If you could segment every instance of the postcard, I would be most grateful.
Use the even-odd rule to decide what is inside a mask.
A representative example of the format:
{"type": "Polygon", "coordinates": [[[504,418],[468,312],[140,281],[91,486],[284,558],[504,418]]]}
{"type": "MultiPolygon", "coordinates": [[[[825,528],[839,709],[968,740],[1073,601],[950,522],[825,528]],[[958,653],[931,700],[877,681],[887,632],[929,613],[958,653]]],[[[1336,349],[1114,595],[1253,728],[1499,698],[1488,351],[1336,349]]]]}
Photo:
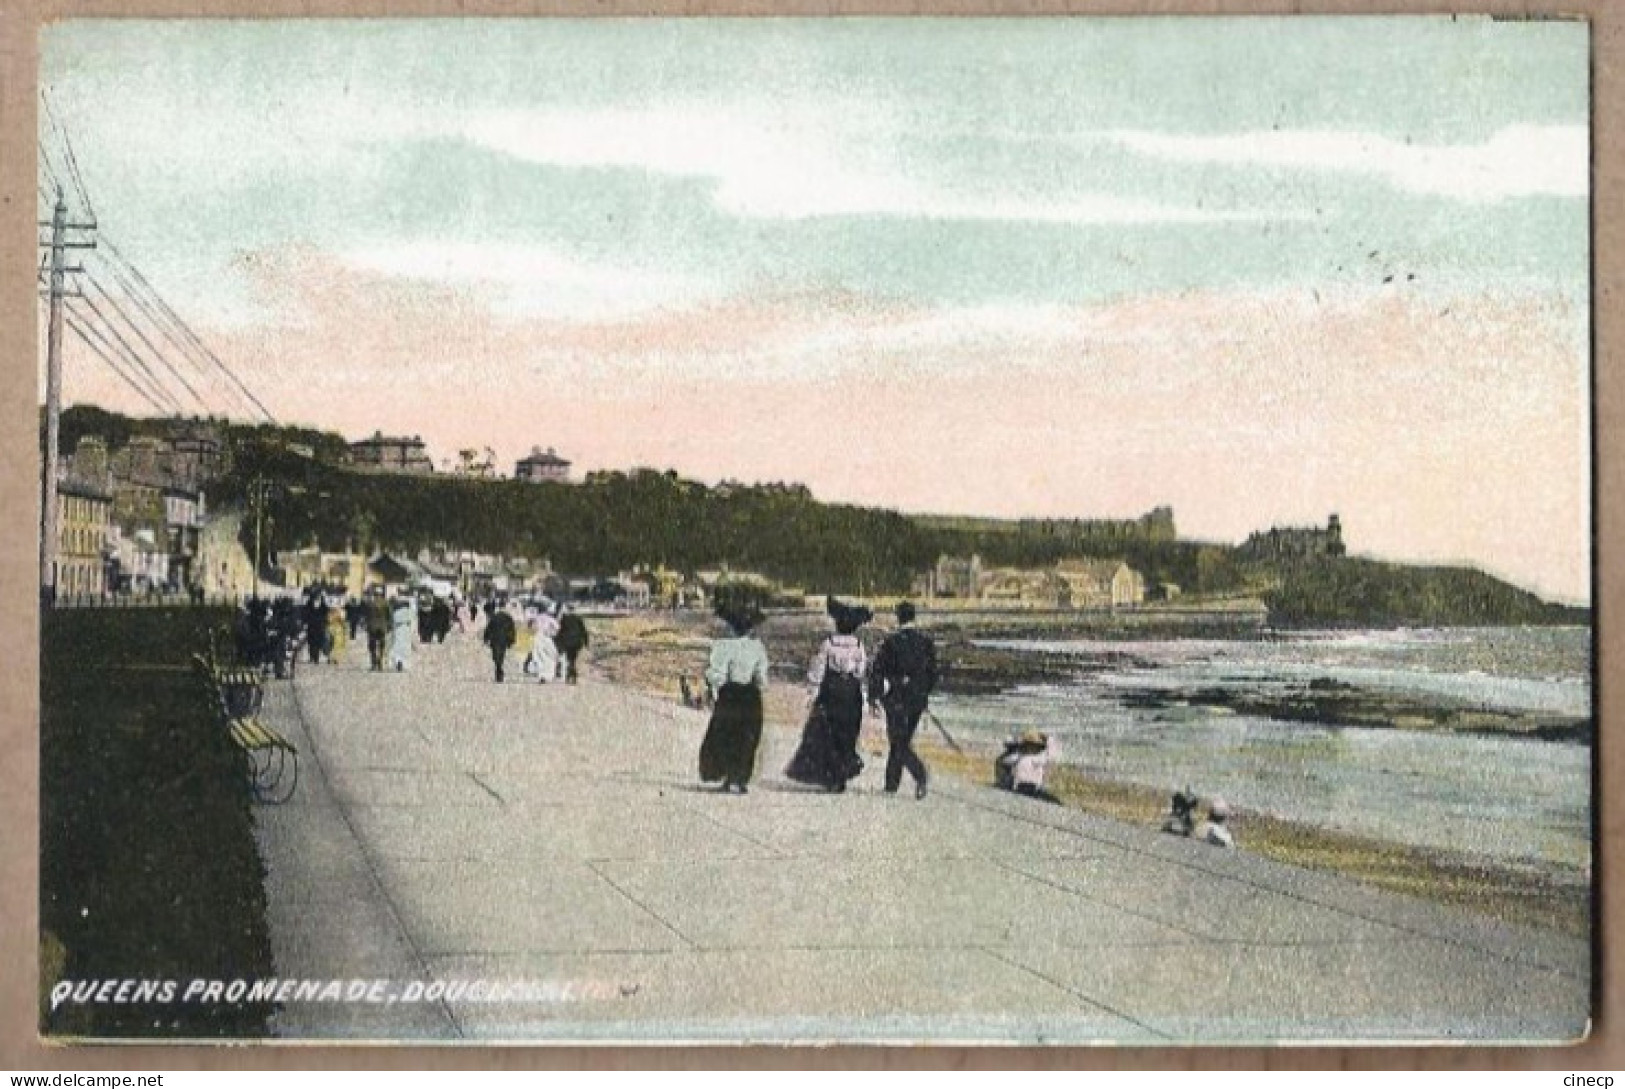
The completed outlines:
{"type": "Polygon", "coordinates": [[[39,29],[38,242],[41,665],[40,1032],[50,1042],[143,1039],[418,1043],[1559,1044],[1585,1039],[1593,1016],[1594,689],[1589,25],[1584,21],[1392,16],[1249,18],[62,19],[39,29]]]}

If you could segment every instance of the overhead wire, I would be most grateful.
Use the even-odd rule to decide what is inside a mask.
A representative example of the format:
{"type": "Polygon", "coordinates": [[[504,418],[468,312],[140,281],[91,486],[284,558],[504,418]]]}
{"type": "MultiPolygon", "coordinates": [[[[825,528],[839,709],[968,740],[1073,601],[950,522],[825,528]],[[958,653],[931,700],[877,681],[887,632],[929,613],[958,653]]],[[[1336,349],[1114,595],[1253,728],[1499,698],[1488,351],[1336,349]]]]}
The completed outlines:
{"type": "Polygon", "coordinates": [[[157,306],[174,321],[178,329],[203,356],[226,376],[268,422],[275,423],[276,418],[241,378],[216,355],[152,285],[136,266],[128,260],[114,243],[103,234],[101,240],[109,254],[127,269],[148,292],[157,306]]]}
{"type": "Polygon", "coordinates": [[[110,258],[104,264],[131,302],[179,353],[206,387],[223,390],[228,405],[232,403],[247,408],[250,414],[256,411],[251,403],[234,386],[220,381],[220,376],[210,362],[185,335],[179,318],[164,303],[162,299],[140,273],[114,250],[110,241],[103,237],[103,253],[110,258]]]}
{"type": "Polygon", "coordinates": [[[100,346],[92,338],[92,334],[82,325],[77,317],[71,314],[63,314],[66,324],[95,355],[149,405],[160,414],[166,414],[167,410],[142,387],[100,346]]]}
{"type": "MultiPolygon", "coordinates": [[[[177,333],[171,324],[137,288],[133,280],[117,263],[109,261],[103,264],[117,282],[130,304],[146,319],[162,338],[166,339],[177,350],[179,358],[186,362],[201,385],[208,389],[210,373],[205,365],[200,363],[192,350],[177,333]]],[[[214,408],[210,405],[205,407],[212,413],[214,408]]]]}
{"type": "Polygon", "coordinates": [[[165,400],[169,403],[176,414],[185,414],[180,401],[152,371],[138,352],[133,349],[88,292],[80,297],[101,322],[103,328],[122,348],[127,361],[132,362],[145,374],[154,388],[163,392],[165,400]]]}
{"type": "Polygon", "coordinates": [[[85,211],[92,221],[96,219],[94,208],[83,180],[71,142],[65,129],[61,124],[51,103],[49,96],[42,87],[39,96],[45,109],[48,123],[55,132],[62,146],[69,176],[75,190],[84,207],[85,211]]]}
{"type": "Polygon", "coordinates": [[[39,154],[38,165],[40,170],[44,172],[46,185],[41,187],[40,195],[49,209],[54,209],[54,197],[64,195],[64,188],[55,168],[50,159],[48,150],[43,140],[37,140],[39,154]],[[47,188],[52,192],[46,193],[47,188]]]}
{"type": "Polygon", "coordinates": [[[84,274],[86,279],[149,350],[158,364],[167,370],[203,409],[205,413],[209,413],[209,406],[193,386],[165,356],[119,303],[117,299],[88,268],[84,274]]]}
{"type": "Polygon", "coordinates": [[[121,356],[121,350],[103,333],[93,323],[90,319],[76,307],[70,305],[64,308],[64,316],[72,320],[81,336],[100,346],[109,359],[123,358],[125,373],[142,393],[144,398],[162,414],[171,414],[170,406],[164,403],[168,393],[162,389],[143,384],[139,380],[138,367],[126,357],[121,356]]]}
{"type": "MultiPolygon", "coordinates": [[[[226,380],[218,387],[232,400],[274,424],[277,419],[243,379],[213,351],[128,258],[99,230],[97,253],[109,255],[105,265],[131,306],[150,325],[158,339],[170,342],[205,387],[216,385],[203,376],[216,372],[226,380]]],[[[38,142],[43,179],[64,199],[70,191],[82,205],[92,227],[96,221],[95,211],[72,144],[49,95],[41,88],[40,96],[48,128],[61,148],[57,155],[66,167],[60,171],[43,136],[38,142]],[[63,185],[63,173],[67,173],[68,185],[63,185]]],[[[182,411],[180,400],[88,292],[79,297],[105,328],[103,335],[83,313],[78,316],[83,329],[100,336],[108,357],[121,354],[127,366],[144,374],[152,389],[178,413],[182,411]]],[[[102,282],[85,269],[84,276],[106,304],[150,352],[159,367],[163,368],[205,412],[212,412],[212,405],[173,363],[102,282]]],[[[43,190],[39,195],[45,205],[55,204],[43,190]]],[[[152,393],[143,394],[153,404],[152,393]]]]}

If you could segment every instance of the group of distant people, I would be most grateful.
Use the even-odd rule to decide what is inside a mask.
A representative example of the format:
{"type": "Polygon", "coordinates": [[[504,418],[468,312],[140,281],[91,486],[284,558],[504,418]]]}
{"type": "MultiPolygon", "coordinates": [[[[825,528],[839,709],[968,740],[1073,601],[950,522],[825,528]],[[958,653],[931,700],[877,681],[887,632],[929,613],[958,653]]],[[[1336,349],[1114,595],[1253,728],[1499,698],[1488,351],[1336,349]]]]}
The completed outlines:
{"type": "MultiPolygon", "coordinates": [[[[791,780],[832,792],[843,792],[865,767],[857,751],[865,706],[886,716],[888,749],[884,788],[888,794],[899,791],[905,771],[914,780],[916,798],[927,796],[929,771],[913,748],[913,739],[939,676],[933,639],[915,627],[916,609],[910,602],[897,607],[897,629],[885,638],[871,663],[857,632],[874,618],[870,609],[827,599],[825,607],[834,627],[813,656],[806,674],[812,697],[798,748],[784,772],[791,780]]],[[[753,633],[764,617],[754,606],[731,606],[718,610],[732,634],[714,643],[704,679],[715,696],[711,718],[698,756],[701,782],[719,783],[721,791],[745,794],[754,772],[762,728],[762,694],[770,671],[766,648],[753,633]]]]}
{"type": "Polygon", "coordinates": [[[505,683],[507,655],[516,647],[524,651],[521,670],[542,684],[559,679],[574,685],[579,679],[578,659],[591,642],[587,626],[574,607],[542,599],[521,606],[521,617],[516,619],[509,602],[493,599],[486,603],[483,641],[491,653],[495,682],[505,683]]]}
{"type": "Polygon", "coordinates": [[[298,605],[290,596],[271,601],[256,596],[248,599],[236,616],[233,635],[239,660],[252,668],[272,671],[277,678],[284,677],[292,664],[294,654],[305,633],[305,628],[298,605]]]}
{"type": "Polygon", "coordinates": [[[282,678],[301,649],[311,664],[343,662],[349,644],[365,634],[371,671],[408,671],[416,644],[442,644],[453,630],[462,633],[484,626],[483,641],[491,649],[497,681],[505,680],[504,662],[511,647],[524,651],[523,672],[543,682],[558,679],[575,684],[579,677],[579,657],[591,642],[585,622],[573,609],[542,598],[522,601],[492,596],[482,606],[475,598],[374,585],[359,597],[346,596],[341,589],[320,583],[307,587],[299,597],[288,595],[270,601],[252,596],[238,614],[234,633],[240,660],[253,667],[272,669],[282,678]]]}
{"type": "MultiPolygon", "coordinates": [[[[921,800],[928,794],[929,771],[912,745],[940,675],[933,638],[916,627],[917,609],[903,601],[896,609],[897,626],[870,659],[858,634],[874,618],[871,610],[828,598],[825,605],[833,627],[811,659],[806,673],[811,699],[798,747],[784,771],[788,779],[838,794],[865,768],[858,750],[865,705],[885,715],[888,749],[883,790],[896,794],[907,772],[921,800]]],[[[765,618],[754,606],[724,606],[716,613],[729,627],[729,635],[713,642],[705,672],[706,698],[692,691],[683,678],[684,704],[710,707],[711,714],[698,756],[699,779],[726,793],[746,794],[754,774],[763,725],[763,695],[771,668],[765,644],[754,633],[765,618]]],[[[1044,787],[1049,763],[1059,753],[1054,740],[1039,730],[1027,729],[1009,737],[993,767],[997,787],[1054,804],[1060,800],[1044,787]]],[[[1228,825],[1231,809],[1221,797],[1208,801],[1206,818],[1198,819],[1202,802],[1189,788],[1176,793],[1162,831],[1233,849],[1236,841],[1228,825]]]]}
{"type": "MultiPolygon", "coordinates": [[[[462,632],[483,626],[482,641],[491,653],[495,682],[505,682],[509,653],[522,652],[522,673],[542,683],[557,680],[578,683],[580,656],[590,643],[587,626],[573,606],[540,598],[524,600],[494,596],[484,601],[373,586],[359,600],[321,584],[306,589],[302,599],[249,600],[238,618],[236,633],[240,658],[250,665],[273,667],[281,677],[302,635],[311,663],[342,661],[346,646],[364,627],[372,671],[407,670],[415,643],[443,642],[452,629],[462,632]]],[[[844,792],[865,767],[858,750],[865,708],[885,716],[888,747],[883,790],[898,793],[906,773],[913,781],[916,799],[927,797],[930,772],[913,745],[940,676],[934,640],[916,626],[917,609],[907,600],[896,607],[897,625],[870,658],[858,633],[875,618],[870,609],[827,598],[825,607],[833,628],[811,658],[806,673],[810,699],[798,747],[784,771],[787,779],[834,793],[844,792]]],[[[771,670],[767,650],[755,633],[765,617],[754,605],[725,605],[717,611],[730,633],[713,643],[704,676],[705,697],[684,688],[686,705],[709,707],[711,715],[699,753],[699,778],[724,792],[745,794],[754,775],[763,727],[763,694],[771,670]]],[[[1048,764],[1058,754],[1055,742],[1040,730],[1028,729],[1010,736],[994,765],[995,786],[1053,804],[1060,801],[1044,787],[1048,764]]],[[[1188,787],[1173,794],[1161,831],[1220,847],[1235,848],[1230,808],[1223,798],[1212,797],[1202,818],[1202,800],[1188,787]]]]}

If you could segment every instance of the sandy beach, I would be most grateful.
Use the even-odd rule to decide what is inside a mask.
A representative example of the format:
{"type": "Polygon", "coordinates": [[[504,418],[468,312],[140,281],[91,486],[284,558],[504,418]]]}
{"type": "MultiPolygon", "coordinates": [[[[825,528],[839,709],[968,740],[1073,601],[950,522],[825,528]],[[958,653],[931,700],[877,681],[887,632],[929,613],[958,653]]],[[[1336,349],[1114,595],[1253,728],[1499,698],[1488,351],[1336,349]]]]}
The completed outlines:
{"type": "MultiPolygon", "coordinates": [[[[1235,830],[1244,850],[1292,865],[1344,875],[1381,888],[1467,909],[1498,920],[1584,938],[1590,933],[1591,901],[1588,874],[1576,873],[1569,879],[1491,863],[1465,853],[1419,848],[1266,814],[1232,798],[1235,830]]],[[[591,671],[606,680],[678,703],[684,676],[698,692],[711,638],[724,634],[720,622],[703,613],[663,612],[592,618],[591,671]]],[[[764,702],[767,730],[799,731],[810,697],[803,673],[804,665],[826,630],[826,621],[813,613],[773,617],[759,630],[775,668],[764,702]]],[[[1067,807],[1133,824],[1155,828],[1165,814],[1167,792],[1095,775],[1065,764],[1051,767],[1048,787],[1067,807]]],[[[985,737],[955,739],[960,751],[949,748],[940,734],[923,725],[916,746],[934,772],[990,787],[998,745],[985,737]]],[[[964,654],[965,666],[955,670],[968,691],[986,691],[1000,664],[986,654],[964,654]]],[[[938,639],[950,664],[969,639],[984,636],[975,626],[960,619],[938,639]]],[[[884,761],[885,745],[883,721],[868,717],[860,747],[866,761],[884,761]]],[[[1010,620],[1004,619],[986,633],[1011,638],[1010,620]]],[[[1042,677],[1047,667],[1041,656],[1023,666],[1042,677]]],[[[867,634],[877,640],[884,630],[874,626],[867,634]]]]}

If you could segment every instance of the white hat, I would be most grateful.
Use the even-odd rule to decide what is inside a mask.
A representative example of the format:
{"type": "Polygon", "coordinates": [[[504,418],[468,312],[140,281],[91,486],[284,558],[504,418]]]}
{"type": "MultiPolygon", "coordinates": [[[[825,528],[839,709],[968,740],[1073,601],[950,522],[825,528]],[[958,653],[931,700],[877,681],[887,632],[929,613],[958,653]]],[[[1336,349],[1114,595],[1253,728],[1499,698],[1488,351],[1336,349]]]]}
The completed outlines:
{"type": "Polygon", "coordinates": [[[1210,817],[1214,819],[1221,820],[1228,819],[1231,814],[1230,808],[1223,798],[1214,797],[1209,806],[1210,817]]]}

